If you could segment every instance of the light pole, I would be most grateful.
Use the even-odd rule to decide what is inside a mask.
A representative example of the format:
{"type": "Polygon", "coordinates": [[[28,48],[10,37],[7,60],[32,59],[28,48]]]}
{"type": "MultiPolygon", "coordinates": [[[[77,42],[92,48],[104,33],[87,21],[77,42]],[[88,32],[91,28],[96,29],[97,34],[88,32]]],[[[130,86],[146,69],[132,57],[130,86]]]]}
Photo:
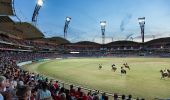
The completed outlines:
{"type": "Polygon", "coordinates": [[[43,0],[37,0],[37,4],[36,5],[33,13],[32,20],[33,24],[36,25],[37,21],[37,16],[38,18],[39,11],[43,4],[43,0]]]}
{"type": "Polygon", "coordinates": [[[102,36],[102,43],[104,46],[105,42],[105,33],[106,21],[100,21],[101,28],[102,36]]]}
{"type": "Polygon", "coordinates": [[[140,17],[142,18],[138,18],[139,23],[141,30],[142,43],[144,43],[144,34],[145,22],[145,17],[140,17]]]}
{"type": "Polygon", "coordinates": [[[67,34],[68,26],[71,20],[71,17],[66,17],[64,28],[64,38],[66,39],[67,38],[67,34]]]}

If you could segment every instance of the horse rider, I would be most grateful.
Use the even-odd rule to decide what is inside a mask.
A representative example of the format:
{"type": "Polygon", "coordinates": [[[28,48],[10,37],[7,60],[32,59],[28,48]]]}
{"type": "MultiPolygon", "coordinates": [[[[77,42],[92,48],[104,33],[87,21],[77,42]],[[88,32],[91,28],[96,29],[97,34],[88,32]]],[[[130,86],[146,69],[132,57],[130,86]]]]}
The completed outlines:
{"type": "Polygon", "coordinates": [[[126,63],[122,64],[125,66],[128,66],[128,64],[126,63]]]}
{"type": "Polygon", "coordinates": [[[168,73],[167,69],[165,68],[163,71],[164,75],[166,73],[168,73]]]}
{"type": "Polygon", "coordinates": [[[112,64],[112,68],[115,67],[115,64],[112,64]]]}
{"type": "Polygon", "coordinates": [[[99,64],[99,69],[103,68],[102,67],[102,64],[99,64]]]}

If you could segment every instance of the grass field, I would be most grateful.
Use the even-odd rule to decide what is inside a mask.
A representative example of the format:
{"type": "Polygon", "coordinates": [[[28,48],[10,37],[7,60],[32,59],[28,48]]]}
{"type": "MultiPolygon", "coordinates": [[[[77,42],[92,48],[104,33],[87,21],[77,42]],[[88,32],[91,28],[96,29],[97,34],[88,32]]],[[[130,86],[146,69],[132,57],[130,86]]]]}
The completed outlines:
{"type": "Polygon", "coordinates": [[[161,80],[160,77],[160,69],[169,68],[170,70],[170,59],[168,58],[78,58],[76,59],[71,59],[53,60],[30,65],[30,66],[25,67],[26,70],[33,71],[53,77],[57,79],[76,84],[81,85],[85,87],[106,91],[111,93],[115,93],[126,94],[126,95],[131,94],[135,97],[142,97],[147,99],[145,100],[150,100],[154,98],[170,98],[170,79],[166,78],[161,80]],[[126,69],[127,71],[127,75],[123,76],[120,75],[120,68],[124,62],[127,62],[131,68],[131,70],[126,69]],[[114,63],[118,69],[115,73],[111,69],[111,65],[114,63]],[[104,65],[103,66],[102,70],[98,70],[98,65],[100,64],[104,65]]]}

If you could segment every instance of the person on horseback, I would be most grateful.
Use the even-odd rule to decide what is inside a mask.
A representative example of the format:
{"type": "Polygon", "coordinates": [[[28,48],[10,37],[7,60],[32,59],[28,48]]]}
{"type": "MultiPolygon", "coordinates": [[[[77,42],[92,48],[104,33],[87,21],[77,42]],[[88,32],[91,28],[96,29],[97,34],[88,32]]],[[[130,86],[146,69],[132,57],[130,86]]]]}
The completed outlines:
{"type": "Polygon", "coordinates": [[[128,66],[128,64],[127,63],[123,63],[124,66],[128,66]]]}
{"type": "Polygon", "coordinates": [[[98,67],[99,70],[102,69],[102,64],[99,64],[99,69],[98,67]]]}
{"type": "Polygon", "coordinates": [[[126,74],[126,70],[122,67],[121,68],[121,75],[124,74],[126,74]]]}
{"type": "Polygon", "coordinates": [[[114,64],[112,64],[112,67],[116,65],[114,64]]]}
{"type": "Polygon", "coordinates": [[[115,65],[116,64],[112,64],[112,66],[111,66],[113,71],[115,72],[117,69],[115,65]]]}
{"type": "Polygon", "coordinates": [[[162,70],[160,70],[161,74],[161,79],[165,78],[166,77],[170,77],[169,69],[164,68],[166,69],[162,70]]]}
{"type": "Polygon", "coordinates": [[[130,68],[128,64],[126,63],[123,64],[124,67],[129,69],[130,71],[130,68]]]}
{"type": "Polygon", "coordinates": [[[168,73],[167,69],[165,68],[163,71],[164,75],[166,73],[168,73]]]}
{"type": "Polygon", "coordinates": [[[112,69],[115,68],[116,68],[114,63],[113,65],[112,63],[112,69]]]}

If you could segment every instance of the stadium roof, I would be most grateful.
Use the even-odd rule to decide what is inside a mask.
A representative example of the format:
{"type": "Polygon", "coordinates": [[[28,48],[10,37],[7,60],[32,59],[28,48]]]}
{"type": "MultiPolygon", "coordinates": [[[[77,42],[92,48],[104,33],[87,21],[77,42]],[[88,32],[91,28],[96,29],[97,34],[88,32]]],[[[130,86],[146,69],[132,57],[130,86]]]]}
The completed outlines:
{"type": "Polygon", "coordinates": [[[81,41],[73,44],[84,45],[101,45],[95,42],[85,41],[81,41]]]}
{"type": "Polygon", "coordinates": [[[10,17],[6,16],[0,16],[0,23],[14,23],[14,22],[10,17]]]}
{"type": "Polygon", "coordinates": [[[13,4],[12,0],[0,0],[0,15],[14,15],[13,10],[12,4],[13,4]]]}
{"type": "Polygon", "coordinates": [[[124,40],[126,41],[116,41],[106,44],[107,45],[138,45],[140,43],[132,41],[128,41],[124,40]]]}
{"type": "Polygon", "coordinates": [[[170,37],[166,37],[164,38],[160,38],[156,39],[146,42],[146,44],[161,43],[168,43],[166,42],[170,43],[170,37]]]}
{"type": "Polygon", "coordinates": [[[18,22],[18,24],[17,22],[15,26],[17,26],[15,27],[21,30],[22,32],[21,36],[22,34],[22,38],[27,39],[43,38],[44,36],[42,32],[36,27],[29,23],[25,22],[18,22]]]}
{"type": "Polygon", "coordinates": [[[66,44],[71,42],[61,37],[52,37],[50,38],[44,38],[52,42],[59,44],[66,44]]]}
{"type": "Polygon", "coordinates": [[[3,33],[8,34],[16,36],[20,38],[28,39],[43,38],[44,36],[42,32],[37,28],[31,24],[26,22],[16,22],[18,23],[13,22],[11,18],[7,16],[1,16],[0,19],[0,31],[5,32],[3,33]]]}

